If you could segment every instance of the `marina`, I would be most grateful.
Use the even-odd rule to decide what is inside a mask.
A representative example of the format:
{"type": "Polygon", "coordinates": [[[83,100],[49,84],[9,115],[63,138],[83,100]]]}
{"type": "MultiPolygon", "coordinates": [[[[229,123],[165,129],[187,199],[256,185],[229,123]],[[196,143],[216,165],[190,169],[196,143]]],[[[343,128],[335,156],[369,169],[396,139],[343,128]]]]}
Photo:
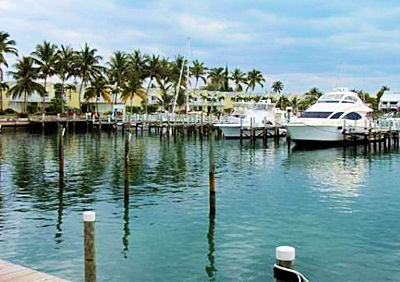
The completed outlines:
{"type": "Polygon", "coordinates": [[[63,281],[273,281],[277,282],[400,281],[400,195],[399,188],[400,154],[400,77],[396,59],[398,55],[398,3],[392,2],[335,0],[316,5],[307,1],[181,1],[167,0],[137,1],[65,1],[56,5],[52,1],[0,0],[0,182],[0,282],[63,281]]]}
{"type": "Polygon", "coordinates": [[[145,132],[144,136],[132,134],[130,144],[128,135],[120,132],[109,134],[65,132],[62,148],[59,135],[52,133],[10,132],[1,134],[1,178],[0,247],[3,251],[2,259],[29,266],[62,278],[83,277],[83,258],[82,213],[86,210],[96,210],[96,265],[98,279],[110,281],[128,280],[133,276],[139,280],[232,279],[271,280],[275,246],[291,243],[299,252],[295,267],[312,280],[336,281],[346,277],[352,280],[367,278],[397,280],[397,254],[393,249],[397,236],[392,226],[396,224],[397,194],[393,193],[396,181],[390,174],[400,166],[399,149],[364,151],[362,144],[357,151],[338,148],[308,151],[288,150],[284,139],[270,142],[264,147],[261,140],[256,140],[255,146],[236,140],[218,139],[216,134],[201,141],[193,136],[160,141],[159,136],[145,132]],[[210,198],[209,167],[212,148],[215,197],[210,198]],[[383,257],[372,268],[369,261],[375,256],[383,257]],[[385,214],[381,221],[366,220],[385,214]],[[59,177],[59,163],[62,158],[62,177],[59,177]],[[376,272],[381,268],[387,269],[384,274],[376,272]],[[355,265],[361,270],[356,273],[352,270],[355,265]],[[297,178],[286,177],[293,173],[297,178]],[[61,147],[64,154],[58,155],[61,147]],[[331,255],[325,256],[328,249],[331,255]]]}

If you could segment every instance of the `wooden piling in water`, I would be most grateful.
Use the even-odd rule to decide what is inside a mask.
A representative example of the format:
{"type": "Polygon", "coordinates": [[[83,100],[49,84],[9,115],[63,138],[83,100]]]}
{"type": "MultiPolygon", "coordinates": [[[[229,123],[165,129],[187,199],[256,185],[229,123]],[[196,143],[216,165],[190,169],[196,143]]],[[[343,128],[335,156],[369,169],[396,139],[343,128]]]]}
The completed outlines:
{"type": "Polygon", "coordinates": [[[83,213],[84,229],[84,270],[85,282],[96,282],[96,270],[95,249],[95,231],[94,227],[95,219],[95,211],[87,211],[83,213]]]}
{"type": "Polygon", "coordinates": [[[64,174],[64,140],[65,128],[62,128],[62,125],[60,130],[59,137],[59,170],[60,178],[63,178],[64,174]]]}

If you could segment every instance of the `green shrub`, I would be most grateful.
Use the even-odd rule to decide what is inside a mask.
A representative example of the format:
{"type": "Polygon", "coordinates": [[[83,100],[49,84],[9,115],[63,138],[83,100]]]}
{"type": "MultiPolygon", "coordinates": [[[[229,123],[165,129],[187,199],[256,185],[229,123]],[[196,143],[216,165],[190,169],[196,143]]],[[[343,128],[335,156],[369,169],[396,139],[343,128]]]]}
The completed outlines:
{"type": "Polygon", "coordinates": [[[8,108],[4,110],[4,114],[14,114],[15,112],[13,109],[9,108],[8,108]]]}
{"type": "Polygon", "coordinates": [[[21,113],[17,113],[17,117],[20,118],[28,118],[29,117],[29,113],[27,112],[19,112],[21,113]]]}

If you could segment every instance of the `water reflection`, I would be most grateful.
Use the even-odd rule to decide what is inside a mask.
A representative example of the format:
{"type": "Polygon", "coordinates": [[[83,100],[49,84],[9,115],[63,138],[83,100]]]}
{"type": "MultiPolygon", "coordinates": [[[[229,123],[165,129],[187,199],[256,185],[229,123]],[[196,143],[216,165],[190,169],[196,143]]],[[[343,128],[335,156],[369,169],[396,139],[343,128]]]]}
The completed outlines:
{"type": "Polygon", "coordinates": [[[130,177],[129,156],[130,158],[131,133],[129,133],[125,138],[124,162],[124,203],[123,222],[124,220],[123,229],[123,236],[122,240],[123,244],[123,252],[124,258],[127,258],[127,254],[129,249],[129,237],[130,233],[129,220],[129,205],[130,187],[130,183],[129,179],[130,177]]]}
{"type": "Polygon", "coordinates": [[[209,145],[209,226],[207,235],[208,245],[208,251],[207,256],[209,261],[209,265],[205,269],[210,280],[214,281],[215,279],[216,268],[215,267],[215,258],[214,254],[215,250],[214,239],[215,219],[216,211],[216,202],[215,179],[215,170],[214,147],[214,141],[213,134],[211,133],[209,145]]]}
{"type": "Polygon", "coordinates": [[[309,188],[322,195],[319,200],[325,202],[333,199],[336,202],[335,207],[346,211],[350,211],[355,198],[360,195],[360,190],[364,187],[365,177],[368,167],[368,159],[361,157],[354,157],[348,158],[341,148],[333,148],[329,149],[312,151],[312,158],[306,157],[311,153],[308,151],[294,151],[288,157],[285,166],[296,167],[309,181],[309,188]]]}

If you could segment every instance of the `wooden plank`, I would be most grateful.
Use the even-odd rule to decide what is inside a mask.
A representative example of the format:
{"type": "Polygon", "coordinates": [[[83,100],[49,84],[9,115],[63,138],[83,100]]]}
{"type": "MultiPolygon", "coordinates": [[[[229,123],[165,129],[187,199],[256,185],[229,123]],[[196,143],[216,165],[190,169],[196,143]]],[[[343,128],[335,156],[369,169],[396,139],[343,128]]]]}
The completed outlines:
{"type": "Polygon", "coordinates": [[[21,266],[0,260],[0,281],[5,281],[3,282],[12,281],[22,282],[29,281],[46,281],[63,282],[68,280],[61,279],[54,276],[21,266]]]}

